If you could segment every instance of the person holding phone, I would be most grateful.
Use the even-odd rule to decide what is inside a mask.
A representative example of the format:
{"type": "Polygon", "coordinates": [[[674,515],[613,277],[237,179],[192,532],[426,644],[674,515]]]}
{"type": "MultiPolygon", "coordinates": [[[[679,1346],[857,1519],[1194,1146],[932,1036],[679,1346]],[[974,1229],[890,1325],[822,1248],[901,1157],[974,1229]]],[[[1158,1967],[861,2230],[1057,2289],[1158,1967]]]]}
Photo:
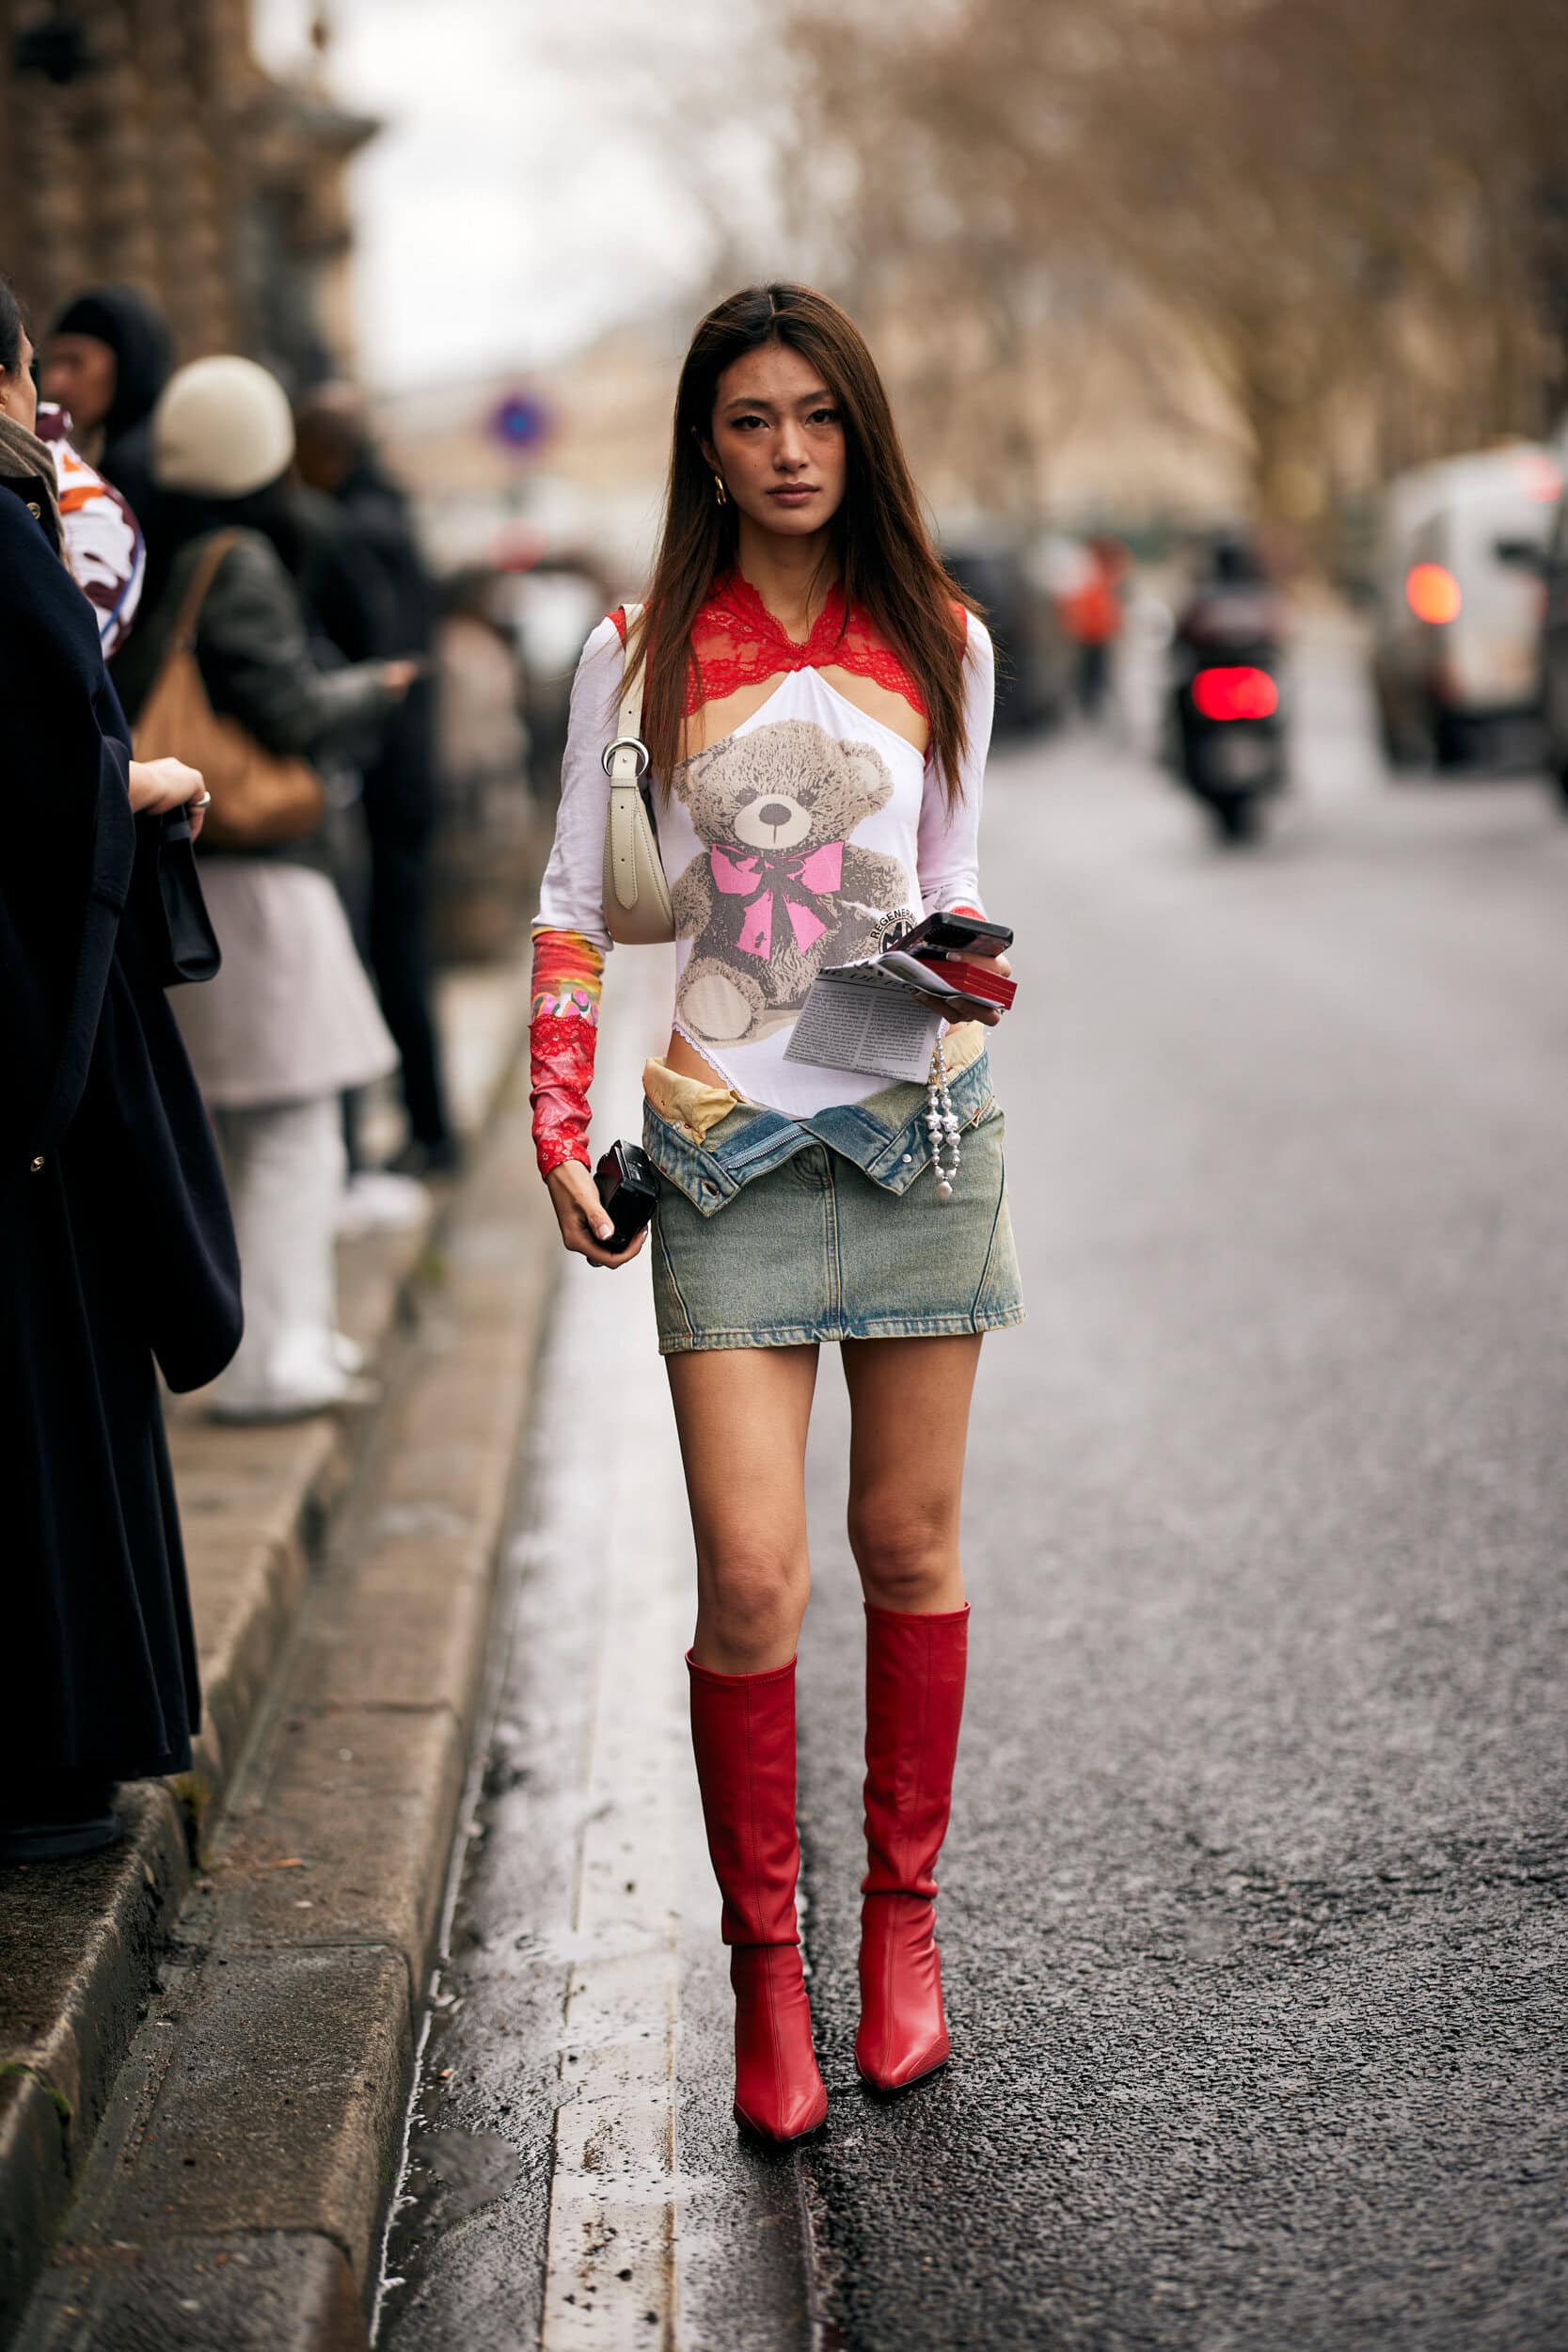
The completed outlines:
{"type": "MultiPolygon", "coordinates": [[[[628,1263],[651,1238],[658,1344],[667,1360],[694,1526],[699,1606],[689,1665],[693,1744],[736,1993],[736,2120],[773,2144],[814,2131],[827,2111],[802,1977],[796,1913],[795,1653],[808,1592],[803,1454],[821,1344],[838,1343],[853,1416],[847,1527],[867,1605],[866,1823],[857,2065],[873,2090],[895,2093],[928,2077],[950,2055],[932,1916],[964,1694],[968,1613],[958,1536],[967,1416],[982,1335],[1023,1319],[986,1035],[1002,1015],[993,1004],[937,1037],[927,1085],[789,1057],[796,1022],[819,973],[880,952],[934,913],[962,910],[981,926],[976,842],[994,685],[990,637],[935,554],[873,357],[850,319],[818,293],[773,284],[736,294],[700,323],[679,380],[667,514],[643,622],[612,613],[590,637],[574,685],[558,826],[535,928],[532,1089],[538,1155],[567,1248],[603,1267],[628,1263]],[[646,1067],[643,1146],[659,1180],[653,1224],[625,1248],[590,1172],[588,1100],[607,930],[601,899],[610,744],[626,677],[640,673],[660,857],[675,914],[676,985],[670,1046],[646,1067]]],[[[1008,972],[985,930],[968,935],[975,974],[1008,972]]]]}

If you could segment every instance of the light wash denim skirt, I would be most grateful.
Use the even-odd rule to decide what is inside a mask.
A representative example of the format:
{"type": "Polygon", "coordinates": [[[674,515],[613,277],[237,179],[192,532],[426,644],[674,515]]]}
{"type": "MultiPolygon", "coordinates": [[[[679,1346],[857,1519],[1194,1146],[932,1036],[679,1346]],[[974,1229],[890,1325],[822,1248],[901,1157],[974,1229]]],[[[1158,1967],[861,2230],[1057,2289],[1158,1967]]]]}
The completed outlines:
{"type": "Polygon", "coordinates": [[[660,1173],[660,1193],[652,1231],[652,1276],[660,1353],[975,1333],[1018,1325],[1024,1311],[1006,1191],[1003,1117],[983,1053],[951,1085],[954,1110],[961,1122],[959,1168],[950,1201],[939,1201],[926,1125],[927,1089],[915,1085],[893,1085],[859,1104],[834,1106],[805,1119],[743,1104],[698,1142],[644,1104],[643,1145],[660,1173]]]}

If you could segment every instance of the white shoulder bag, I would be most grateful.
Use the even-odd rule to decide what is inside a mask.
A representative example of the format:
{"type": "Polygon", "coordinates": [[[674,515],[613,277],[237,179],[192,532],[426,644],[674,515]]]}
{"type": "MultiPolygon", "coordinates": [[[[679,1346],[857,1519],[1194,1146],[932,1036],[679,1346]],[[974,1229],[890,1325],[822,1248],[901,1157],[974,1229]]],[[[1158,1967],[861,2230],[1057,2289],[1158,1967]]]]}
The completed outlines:
{"type": "Polygon", "coordinates": [[[610,784],[603,858],[603,907],[606,927],[611,938],[622,945],[650,945],[672,941],[676,936],[673,909],[650,803],[642,783],[649,766],[649,754],[640,736],[645,671],[641,667],[629,684],[625,683],[632,663],[632,632],[641,621],[644,607],[635,604],[626,606],[626,653],[615,737],[600,755],[610,784]]]}

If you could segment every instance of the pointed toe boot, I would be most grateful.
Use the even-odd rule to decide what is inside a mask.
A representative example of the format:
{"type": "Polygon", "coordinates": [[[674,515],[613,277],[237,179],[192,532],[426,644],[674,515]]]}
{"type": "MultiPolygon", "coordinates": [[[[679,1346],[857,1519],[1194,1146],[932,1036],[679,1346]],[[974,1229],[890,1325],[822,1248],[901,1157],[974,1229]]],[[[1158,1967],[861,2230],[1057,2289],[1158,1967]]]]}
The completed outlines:
{"type": "Polygon", "coordinates": [[[940,1958],[934,1936],[934,1901],[895,1893],[867,1896],[863,1904],[860,1969],[862,2014],[855,2048],[857,2069],[864,2082],[885,2096],[913,2088],[944,2066],[951,2053],[942,2000],[940,1958]]]}
{"type": "Polygon", "coordinates": [[[721,1933],[731,1951],[731,1979],[736,1999],[736,2119],[744,2129],[770,2145],[784,2146],[816,2130],[827,2117],[827,2095],[816,2062],[802,1969],[795,1899],[800,1860],[796,1815],[795,1666],[750,1676],[725,1676],[698,1665],[689,1653],[692,1735],[710,1855],[723,1901],[721,1933]]]}
{"type": "Polygon", "coordinates": [[[752,1945],[733,1947],[730,1976],[736,1997],[736,2120],[747,2132],[771,2144],[784,2145],[815,2132],[826,2119],[827,2094],[816,2059],[811,2018],[798,1947],[752,1945]]]}
{"type": "Polygon", "coordinates": [[[856,2066],[866,2085],[885,2096],[907,2090],[937,2073],[951,2056],[935,1934],[936,1861],[946,1831],[965,1684],[968,1611],[930,1615],[896,1613],[867,1605],[867,1702],[865,1805],[868,1867],[863,1880],[860,1966],[862,2014],[856,2043],[856,2066]]]}

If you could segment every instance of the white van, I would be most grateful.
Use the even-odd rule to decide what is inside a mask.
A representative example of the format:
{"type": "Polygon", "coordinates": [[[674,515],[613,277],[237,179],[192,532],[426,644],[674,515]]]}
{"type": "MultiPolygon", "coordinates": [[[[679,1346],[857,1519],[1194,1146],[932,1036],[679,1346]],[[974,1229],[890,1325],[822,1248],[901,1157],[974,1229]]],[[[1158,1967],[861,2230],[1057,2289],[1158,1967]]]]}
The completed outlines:
{"type": "Polygon", "coordinates": [[[1497,723],[1529,719],[1539,712],[1543,552],[1564,482],[1560,460],[1542,446],[1521,442],[1421,468],[1396,479],[1385,493],[1376,577],[1372,676],[1384,749],[1391,766],[1457,766],[1472,755],[1483,731],[1497,723]]]}

